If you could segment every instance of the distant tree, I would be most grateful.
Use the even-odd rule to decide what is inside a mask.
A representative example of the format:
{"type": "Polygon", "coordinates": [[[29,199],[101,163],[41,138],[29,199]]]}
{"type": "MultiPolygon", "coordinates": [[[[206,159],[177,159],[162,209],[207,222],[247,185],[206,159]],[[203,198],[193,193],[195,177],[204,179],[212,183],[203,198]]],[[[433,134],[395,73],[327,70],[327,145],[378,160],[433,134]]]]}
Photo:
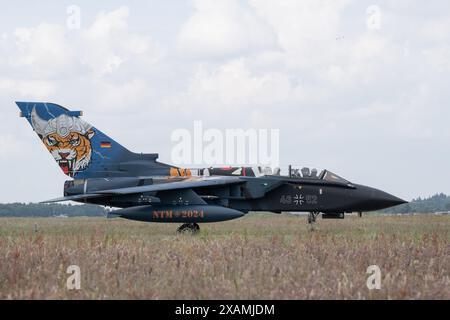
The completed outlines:
{"type": "Polygon", "coordinates": [[[14,203],[10,204],[0,204],[0,217],[50,217],[59,215],[76,216],[105,216],[107,211],[103,207],[89,204],[81,205],[45,204],[39,204],[31,203],[27,204],[23,203],[14,203]]]}

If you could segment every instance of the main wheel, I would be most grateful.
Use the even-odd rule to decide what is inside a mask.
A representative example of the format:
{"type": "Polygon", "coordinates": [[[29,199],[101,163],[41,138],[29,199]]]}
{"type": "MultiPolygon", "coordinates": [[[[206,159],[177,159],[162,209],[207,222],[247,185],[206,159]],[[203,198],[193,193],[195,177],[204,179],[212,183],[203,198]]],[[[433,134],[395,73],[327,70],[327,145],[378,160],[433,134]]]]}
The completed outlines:
{"type": "Polygon", "coordinates": [[[200,232],[200,226],[196,223],[192,223],[191,226],[192,224],[192,229],[194,233],[196,233],[200,232]]]}
{"type": "Polygon", "coordinates": [[[195,234],[199,232],[200,230],[200,228],[198,224],[196,223],[186,223],[182,225],[177,229],[178,234],[179,233],[188,233],[195,234]]]}

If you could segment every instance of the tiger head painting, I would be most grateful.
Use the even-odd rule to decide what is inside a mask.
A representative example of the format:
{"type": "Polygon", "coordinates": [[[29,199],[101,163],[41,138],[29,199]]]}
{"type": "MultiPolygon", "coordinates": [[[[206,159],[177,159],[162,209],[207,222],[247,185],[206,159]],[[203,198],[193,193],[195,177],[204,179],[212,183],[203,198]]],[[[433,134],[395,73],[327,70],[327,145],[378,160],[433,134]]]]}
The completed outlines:
{"type": "Polygon", "coordinates": [[[82,171],[88,167],[91,161],[92,149],[91,140],[95,133],[91,125],[77,117],[71,116],[64,114],[49,120],[41,119],[34,108],[31,113],[31,122],[34,129],[46,147],[52,155],[64,173],[72,178],[77,172],[82,171]]]}

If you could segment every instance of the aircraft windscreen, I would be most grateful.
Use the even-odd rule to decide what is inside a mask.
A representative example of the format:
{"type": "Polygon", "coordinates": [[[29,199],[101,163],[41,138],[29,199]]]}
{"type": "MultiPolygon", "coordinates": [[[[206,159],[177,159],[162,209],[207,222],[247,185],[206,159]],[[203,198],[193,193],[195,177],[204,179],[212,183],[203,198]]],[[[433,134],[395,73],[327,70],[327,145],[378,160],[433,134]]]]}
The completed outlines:
{"type": "Polygon", "coordinates": [[[326,170],[322,176],[322,179],[328,181],[333,182],[335,182],[347,184],[351,183],[347,180],[330,171],[328,171],[326,170]]]}

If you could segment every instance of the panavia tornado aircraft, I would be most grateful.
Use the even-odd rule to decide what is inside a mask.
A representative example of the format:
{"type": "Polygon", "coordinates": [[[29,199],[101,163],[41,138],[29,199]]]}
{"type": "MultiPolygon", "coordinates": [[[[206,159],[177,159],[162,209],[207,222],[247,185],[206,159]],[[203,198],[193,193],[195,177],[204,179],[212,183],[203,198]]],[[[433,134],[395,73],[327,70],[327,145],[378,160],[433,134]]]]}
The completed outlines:
{"type": "Polygon", "coordinates": [[[323,170],[319,175],[315,169],[311,170],[304,168],[299,171],[289,167],[289,175],[281,176],[278,170],[274,173],[251,167],[194,169],[184,169],[158,162],[158,154],[133,153],[98,129],[81,119],[82,111],[71,111],[57,104],[36,102],[17,102],[21,116],[25,117],[64,173],[72,179],[64,184],[64,197],[46,201],[51,202],[73,201],[120,208],[111,212],[109,216],[141,221],[183,223],[178,232],[188,231],[195,232],[199,231],[199,223],[216,222],[239,218],[251,211],[267,211],[275,213],[288,212],[309,212],[309,223],[315,222],[317,216],[322,212],[323,218],[334,219],[343,219],[345,213],[379,210],[406,202],[385,192],[369,187],[352,183],[327,170],[323,170]]]}

